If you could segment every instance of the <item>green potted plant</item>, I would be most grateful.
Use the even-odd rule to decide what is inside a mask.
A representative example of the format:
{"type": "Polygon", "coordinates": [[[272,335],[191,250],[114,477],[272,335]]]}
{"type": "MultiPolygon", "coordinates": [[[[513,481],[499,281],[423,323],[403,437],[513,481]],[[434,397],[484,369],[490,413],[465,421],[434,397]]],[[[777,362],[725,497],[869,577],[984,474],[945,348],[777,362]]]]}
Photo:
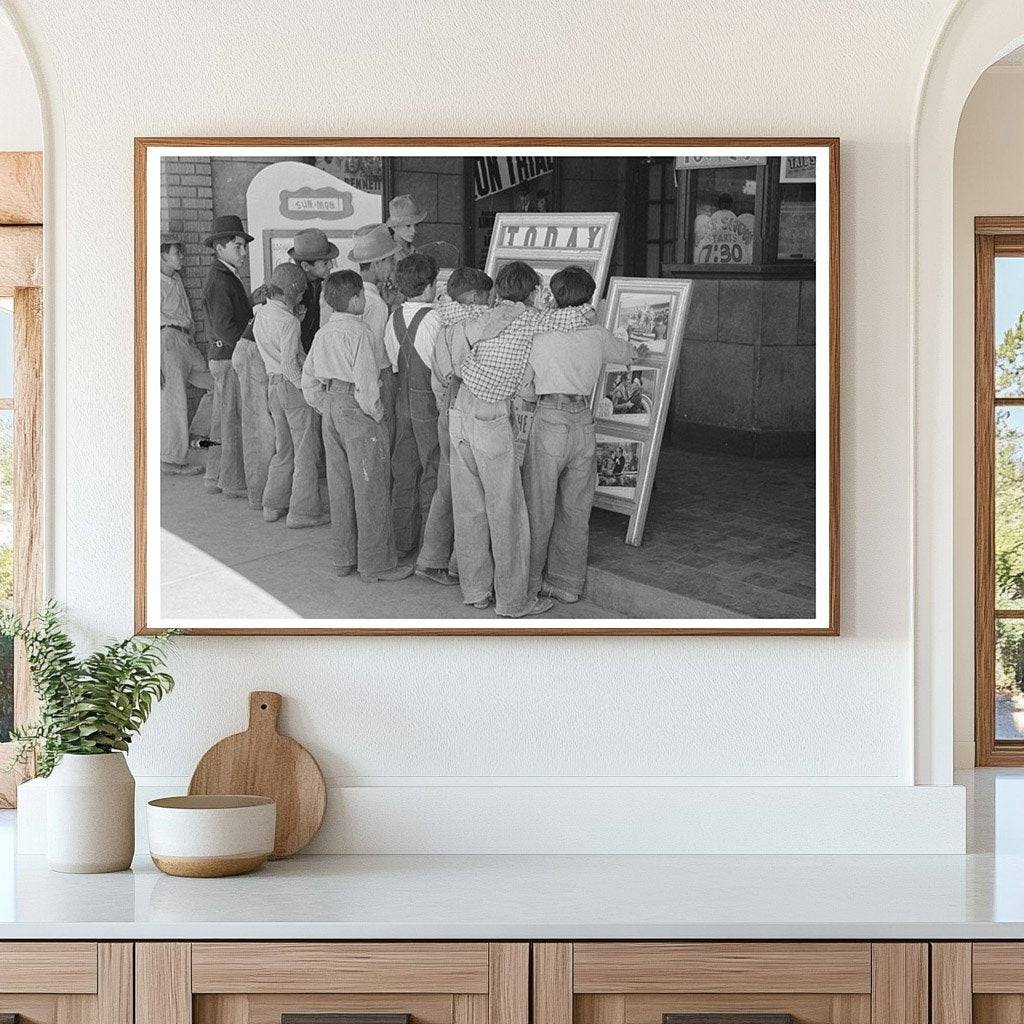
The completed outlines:
{"type": "Polygon", "coordinates": [[[56,604],[50,602],[40,614],[24,623],[13,612],[0,613],[0,633],[23,642],[40,710],[37,722],[11,732],[22,764],[34,756],[37,775],[47,777],[47,859],[52,870],[85,874],[128,869],[134,854],[134,781],[124,757],[133,736],[149,717],[154,703],[173,689],[173,678],[162,670],[172,631],[147,638],[134,637],[111,643],[81,659],[77,656],[56,604]]]}

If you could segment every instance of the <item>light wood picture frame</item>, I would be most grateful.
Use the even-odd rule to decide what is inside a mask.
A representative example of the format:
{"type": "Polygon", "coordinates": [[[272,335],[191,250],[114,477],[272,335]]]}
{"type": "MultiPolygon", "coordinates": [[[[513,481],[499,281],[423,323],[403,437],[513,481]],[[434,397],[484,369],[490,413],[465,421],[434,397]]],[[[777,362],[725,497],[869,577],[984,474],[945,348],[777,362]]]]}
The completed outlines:
{"type": "MultiPolygon", "coordinates": [[[[832,138],[138,138],[135,143],[136,339],[136,627],[147,634],[172,625],[199,634],[324,635],[836,635],[839,630],[839,140],[832,138]],[[245,193],[211,187],[209,167],[220,161],[241,160],[253,167],[277,161],[303,162],[308,166],[379,158],[385,166],[380,178],[380,221],[387,221],[389,202],[410,192],[431,217],[419,224],[417,238],[442,241],[464,252],[469,263],[489,248],[487,233],[516,215],[543,213],[550,222],[551,204],[563,204],[566,214],[607,215],[617,240],[595,276],[643,279],[653,263],[662,268],[660,281],[690,281],[699,317],[717,316],[720,333],[731,330],[724,312],[737,300],[753,307],[753,294],[775,280],[793,297],[792,325],[802,333],[785,352],[802,366],[800,380],[809,380],[803,424],[794,428],[813,493],[812,525],[804,531],[803,581],[798,598],[772,589],[785,610],[775,615],[768,597],[753,611],[674,592],[664,615],[624,610],[605,617],[585,608],[609,609],[593,599],[596,577],[612,572],[591,561],[583,600],[577,607],[556,605],[554,617],[511,619],[448,616],[368,615],[376,592],[369,592],[343,616],[310,614],[305,598],[276,600],[274,615],[224,616],[168,614],[162,603],[160,549],[162,494],[156,397],[159,378],[159,233],[182,230],[167,184],[169,160],[180,161],[173,189],[198,189],[196,200],[182,194],[178,207],[212,205],[211,217],[235,212],[246,221],[245,193]],[[815,158],[816,179],[791,186],[810,190],[817,235],[817,258],[775,263],[779,232],[765,223],[752,250],[754,262],[724,266],[693,263],[693,225],[720,191],[733,188],[729,175],[746,166],[751,188],[734,185],[740,203],[757,190],[757,216],[780,216],[780,159],[792,154],[815,158]],[[494,194],[488,196],[487,216],[474,216],[473,163],[494,154],[510,160],[521,154],[544,157],[553,167],[520,179],[496,215],[494,194]],[[423,186],[427,163],[415,172],[402,162],[429,158],[436,185],[423,186]],[[698,294],[717,281],[714,311],[698,294]],[[696,155],[709,159],[704,167],[675,162],[696,155]],[[219,208],[226,194],[236,196],[233,209],[219,208]],[[699,174],[725,175],[706,182],[699,174]]],[[[676,374],[660,364],[657,386],[666,396],[661,434],[677,450],[700,453],[709,442],[730,446],[737,432],[746,457],[763,459],[788,450],[788,429],[752,420],[740,426],[696,423],[705,433],[697,437],[684,405],[701,392],[685,362],[710,342],[700,333],[684,337],[676,374]]],[[[641,553],[651,548],[659,488],[630,531],[641,553]]],[[[195,281],[210,262],[201,249],[202,231],[189,229],[186,245],[201,251],[190,271],[195,281]]],[[[418,607],[439,608],[446,593],[436,588],[418,607]]],[[[309,571],[317,574],[328,561],[322,552],[309,571]]],[[[608,514],[595,500],[595,518],[608,514]]],[[[775,564],[785,573],[784,558],[776,553],[775,564]]],[[[646,441],[648,463],[657,446],[646,441]]],[[[596,433],[607,434],[607,421],[601,421],[596,433]]],[[[759,322],[745,331],[768,330],[759,322]]],[[[742,343],[760,347],[758,336],[742,343]]],[[[305,569],[291,574],[303,582],[305,569]]],[[[659,464],[668,466],[663,446],[659,464]]],[[[750,377],[736,383],[750,389],[750,377]]]]}

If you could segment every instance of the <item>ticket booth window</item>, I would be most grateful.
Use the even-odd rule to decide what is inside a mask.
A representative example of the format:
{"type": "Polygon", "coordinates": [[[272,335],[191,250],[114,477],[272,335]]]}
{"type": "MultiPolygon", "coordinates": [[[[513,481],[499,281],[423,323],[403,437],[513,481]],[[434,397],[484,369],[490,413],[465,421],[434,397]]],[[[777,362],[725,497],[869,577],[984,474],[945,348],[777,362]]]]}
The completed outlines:
{"type": "Polygon", "coordinates": [[[817,193],[813,158],[801,158],[799,165],[785,164],[779,157],[751,158],[748,163],[742,158],[728,158],[730,163],[720,166],[677,166],[675,170],[678,201],[676,263],[662,265],[664,270],[676,274],[705,271],[737,276],[749,274],[813,279],[814,273],[817,193]],[[800,174],[798,181],[786,176],[800,174]]]}
{"type": "Polygon", "coordinates": [[[757,166],[717,168],[692,172],[692,195],[690,207],[691,262],[705,264],[750,264],[754,262],[755,220],[758,185],[757,166]]]}

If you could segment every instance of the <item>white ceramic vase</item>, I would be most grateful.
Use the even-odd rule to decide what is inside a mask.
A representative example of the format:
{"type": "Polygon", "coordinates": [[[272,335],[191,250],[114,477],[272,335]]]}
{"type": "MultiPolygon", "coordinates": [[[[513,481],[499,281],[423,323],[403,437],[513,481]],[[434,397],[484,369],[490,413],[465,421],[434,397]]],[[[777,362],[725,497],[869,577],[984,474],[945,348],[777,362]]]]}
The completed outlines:
{"type": "Polygon", "coordinates": [[[51,870],[69,873],[101,873],[129,869],[134,853],[134,817],[135,781],[121,752],[90,755],[65,754],[47,780],[47,861],[51,870]]]}

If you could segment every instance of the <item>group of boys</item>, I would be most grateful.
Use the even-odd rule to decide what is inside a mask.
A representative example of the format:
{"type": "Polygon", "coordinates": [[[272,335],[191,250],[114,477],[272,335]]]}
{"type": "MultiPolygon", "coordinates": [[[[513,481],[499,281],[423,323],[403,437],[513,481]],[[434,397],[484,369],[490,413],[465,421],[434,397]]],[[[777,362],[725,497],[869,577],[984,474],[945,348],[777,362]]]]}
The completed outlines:
{"type": "Polygon", "coordinates": [[[631,345],[594,323],[594,281],[584,269],[570,266],[551,277],[552,309],[537,308],[542,282],[534,269],[521,261],[504,265],[494,279],[469,266],[452,270],[444,295],[436,295],[437,262],[409,248],[421,213],[411,196],[392,200],[390,221],[358,230],[348,256],[360,270],[332,270],[339,251],[318,228],[297,232],[287,262],[277,266],[253,303],[239,276],[251,238],[235,216],[218,217],[205,243],[216,256],[203,284],[209,344],[205,361],[192,339],[194,324],[180,276],[182,245],[176,237],[161,237],[161,455],[164,473],[180,475],[204,472],[188,463],[187,384],[209,391],[211,408],[205,490],[246,499],[266,520],[300,528],[329,524],[335,572],[385,583],[417,575],[443,586],[461,586],[463,603],[509,617],[543,614],[558,602],[578,602],[585,585],[591,508],[597,479],[596,448],[590,398],[605,363],[630,363],[631,345]],[[515,416],[517,402],[533,416],[515,416]],[[402,561],[416,550],[415,565],[402,561]]]}

